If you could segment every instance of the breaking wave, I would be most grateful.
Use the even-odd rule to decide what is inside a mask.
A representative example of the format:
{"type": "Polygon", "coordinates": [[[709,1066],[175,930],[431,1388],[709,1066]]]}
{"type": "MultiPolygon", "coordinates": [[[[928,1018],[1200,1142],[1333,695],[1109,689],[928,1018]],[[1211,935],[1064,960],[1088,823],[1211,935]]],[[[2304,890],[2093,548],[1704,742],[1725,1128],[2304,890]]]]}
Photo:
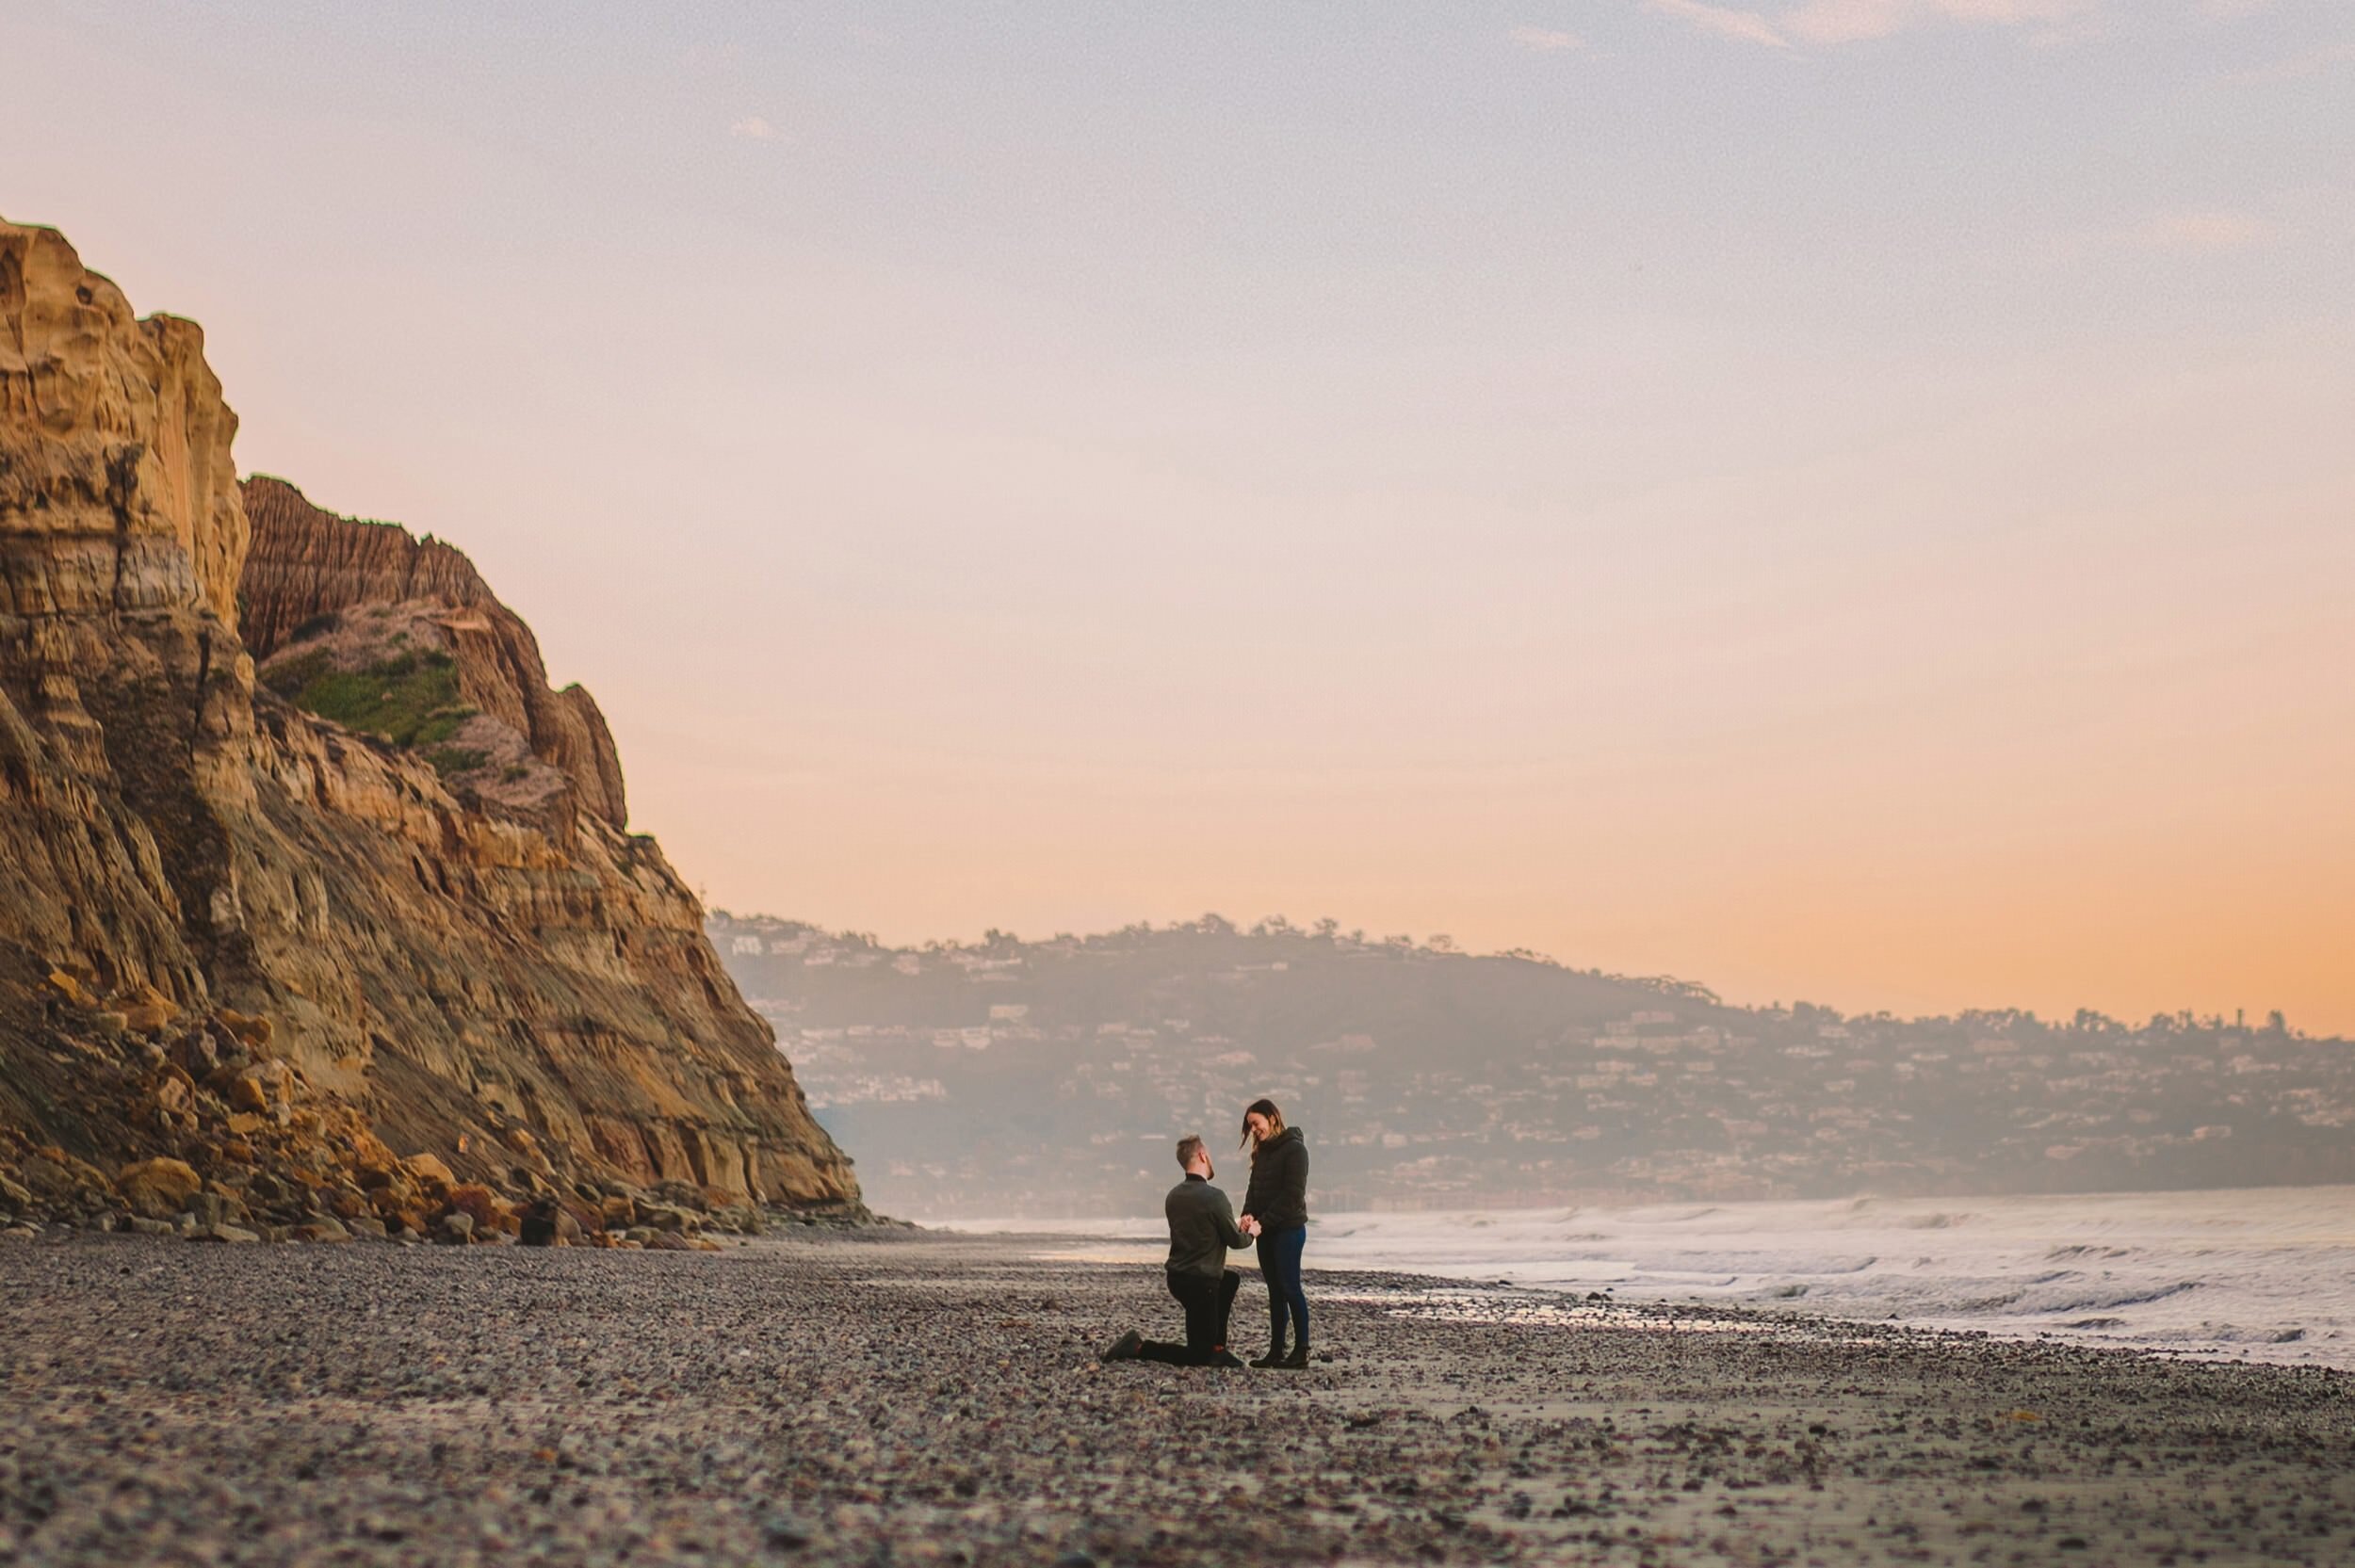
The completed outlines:
{"type": "Polygon", "coordinates": [[[1395,1270],[1576,1291],[1607,1290],[1616,1301],[1746,1302],[1770,1310],[2072,1341],[2193,1356],[2355,1367],[2355,1188],[1972,1200],[1968,1212],[1926,1201],[1889,1199],[1603,1209],[1547,1210],[1483,1214],[1476,1229],[1463,1214],[1354,1214],[1312,1228],[1307,1255],[1311,1267],[1395,1270]]]}

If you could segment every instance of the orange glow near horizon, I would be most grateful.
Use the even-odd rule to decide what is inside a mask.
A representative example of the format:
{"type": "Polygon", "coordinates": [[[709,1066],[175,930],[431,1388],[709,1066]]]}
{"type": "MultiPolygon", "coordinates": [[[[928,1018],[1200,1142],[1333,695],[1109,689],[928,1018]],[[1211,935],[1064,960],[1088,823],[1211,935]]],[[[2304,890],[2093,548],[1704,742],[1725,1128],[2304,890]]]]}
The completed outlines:
{"type": "Polygon", "coordinates": [[[1278,912],[1304,925],[1327,914],[1372,935],[1447,933],[1469,951],[1531,947],[1575,966],[1693,978],[1737,1003],[1809,1000],[1846,1010],[1916,1014],[2015,1006],[2061,1018],[2085,1006],[2137,1022],[2157,1011],[2284,1013],[2307,1032],[2355,1034],[2355,995],[2346,960],[2355,849],[2311,840],[2311,817],[2249,832],[2109,823],[2103,832],[2038,833],[1955,803],[1942,847],[1894,835],[1838,798],[1762,830],[1756,811],[1707,826],[1664,807],[1640,815],[1626,800],[1591,817],[1500,810],[1494,800],[1295,794],[1284,802],[1128,780],[1081,794],[1045,777],[968,781],[968,798],[943,810],[927,791],[796,789],[783,798],[788,816],[825,822],[822,834],[754,843],[727,822],[775,813],[781,798],[770,785],[690,784],[705,832],[666,831],[668,851],[719,907],[798,917],[904,944],[1000,927],[1031,938],[1218,912],[1242,923],[1278,912]]]}

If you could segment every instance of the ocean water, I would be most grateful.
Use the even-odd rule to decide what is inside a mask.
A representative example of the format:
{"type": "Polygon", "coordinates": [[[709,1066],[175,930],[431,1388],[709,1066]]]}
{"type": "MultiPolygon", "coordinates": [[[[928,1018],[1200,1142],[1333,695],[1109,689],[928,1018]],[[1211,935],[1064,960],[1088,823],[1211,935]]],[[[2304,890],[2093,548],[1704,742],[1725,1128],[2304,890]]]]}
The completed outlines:
{"type": "MultiPolygon", "coordinates": [[[[1440,1213],[1333,1214],[1313,1222],[1305,1261],[1311,1267],[1403,1272],[1645,1302],[1697,1301],[1783,1312],[2136,1349],[2189,1357],[2355,1368],[2355,1187],[2045,1197],[1701,1204],[1440,1213]]],[[[1157,1219],[1086,1222],[956,1221],[946,1228],[1064,1236],[1054,1256],[1158,1259],[1157,1219]]]]}

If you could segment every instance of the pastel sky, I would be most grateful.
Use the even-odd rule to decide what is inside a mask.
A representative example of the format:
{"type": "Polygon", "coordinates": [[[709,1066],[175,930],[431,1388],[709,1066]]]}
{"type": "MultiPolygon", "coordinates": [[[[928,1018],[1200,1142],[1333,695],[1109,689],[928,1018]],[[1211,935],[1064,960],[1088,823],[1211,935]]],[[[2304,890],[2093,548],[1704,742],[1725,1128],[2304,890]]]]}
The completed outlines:
{"type": "Polygon", "coordinates": [[[621,739],[636,817],[713,902],[917,940],[1275,913],[1705,981],[1733,999],[1899,1010],[2285,1010],[2305,1028],[2355,1033],[2355,17],[2342,0],[1534,0],[1509,5],[318,5],[11,0],[0,8],[0,214],[57,226],[140,307],[197,317],[242,421],[240,464],[294,478],[318,503],[452,539],[540,633],[554,676],[593,689],[621,739]]]}

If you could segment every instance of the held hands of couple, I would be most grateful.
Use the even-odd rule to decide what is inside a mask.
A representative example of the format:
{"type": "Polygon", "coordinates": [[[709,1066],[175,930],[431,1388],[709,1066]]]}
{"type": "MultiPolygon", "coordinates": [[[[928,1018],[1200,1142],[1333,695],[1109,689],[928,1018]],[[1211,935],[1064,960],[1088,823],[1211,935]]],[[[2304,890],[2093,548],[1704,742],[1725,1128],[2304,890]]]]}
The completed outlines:
{"type": "Polygon", "coordinates": [[[1256,1238],[1261,1234],[1261,1225],[1254,1216],[1247,1214],[1241,1218],[1238,1228],[1245,1237],[1256,1238]]]}

